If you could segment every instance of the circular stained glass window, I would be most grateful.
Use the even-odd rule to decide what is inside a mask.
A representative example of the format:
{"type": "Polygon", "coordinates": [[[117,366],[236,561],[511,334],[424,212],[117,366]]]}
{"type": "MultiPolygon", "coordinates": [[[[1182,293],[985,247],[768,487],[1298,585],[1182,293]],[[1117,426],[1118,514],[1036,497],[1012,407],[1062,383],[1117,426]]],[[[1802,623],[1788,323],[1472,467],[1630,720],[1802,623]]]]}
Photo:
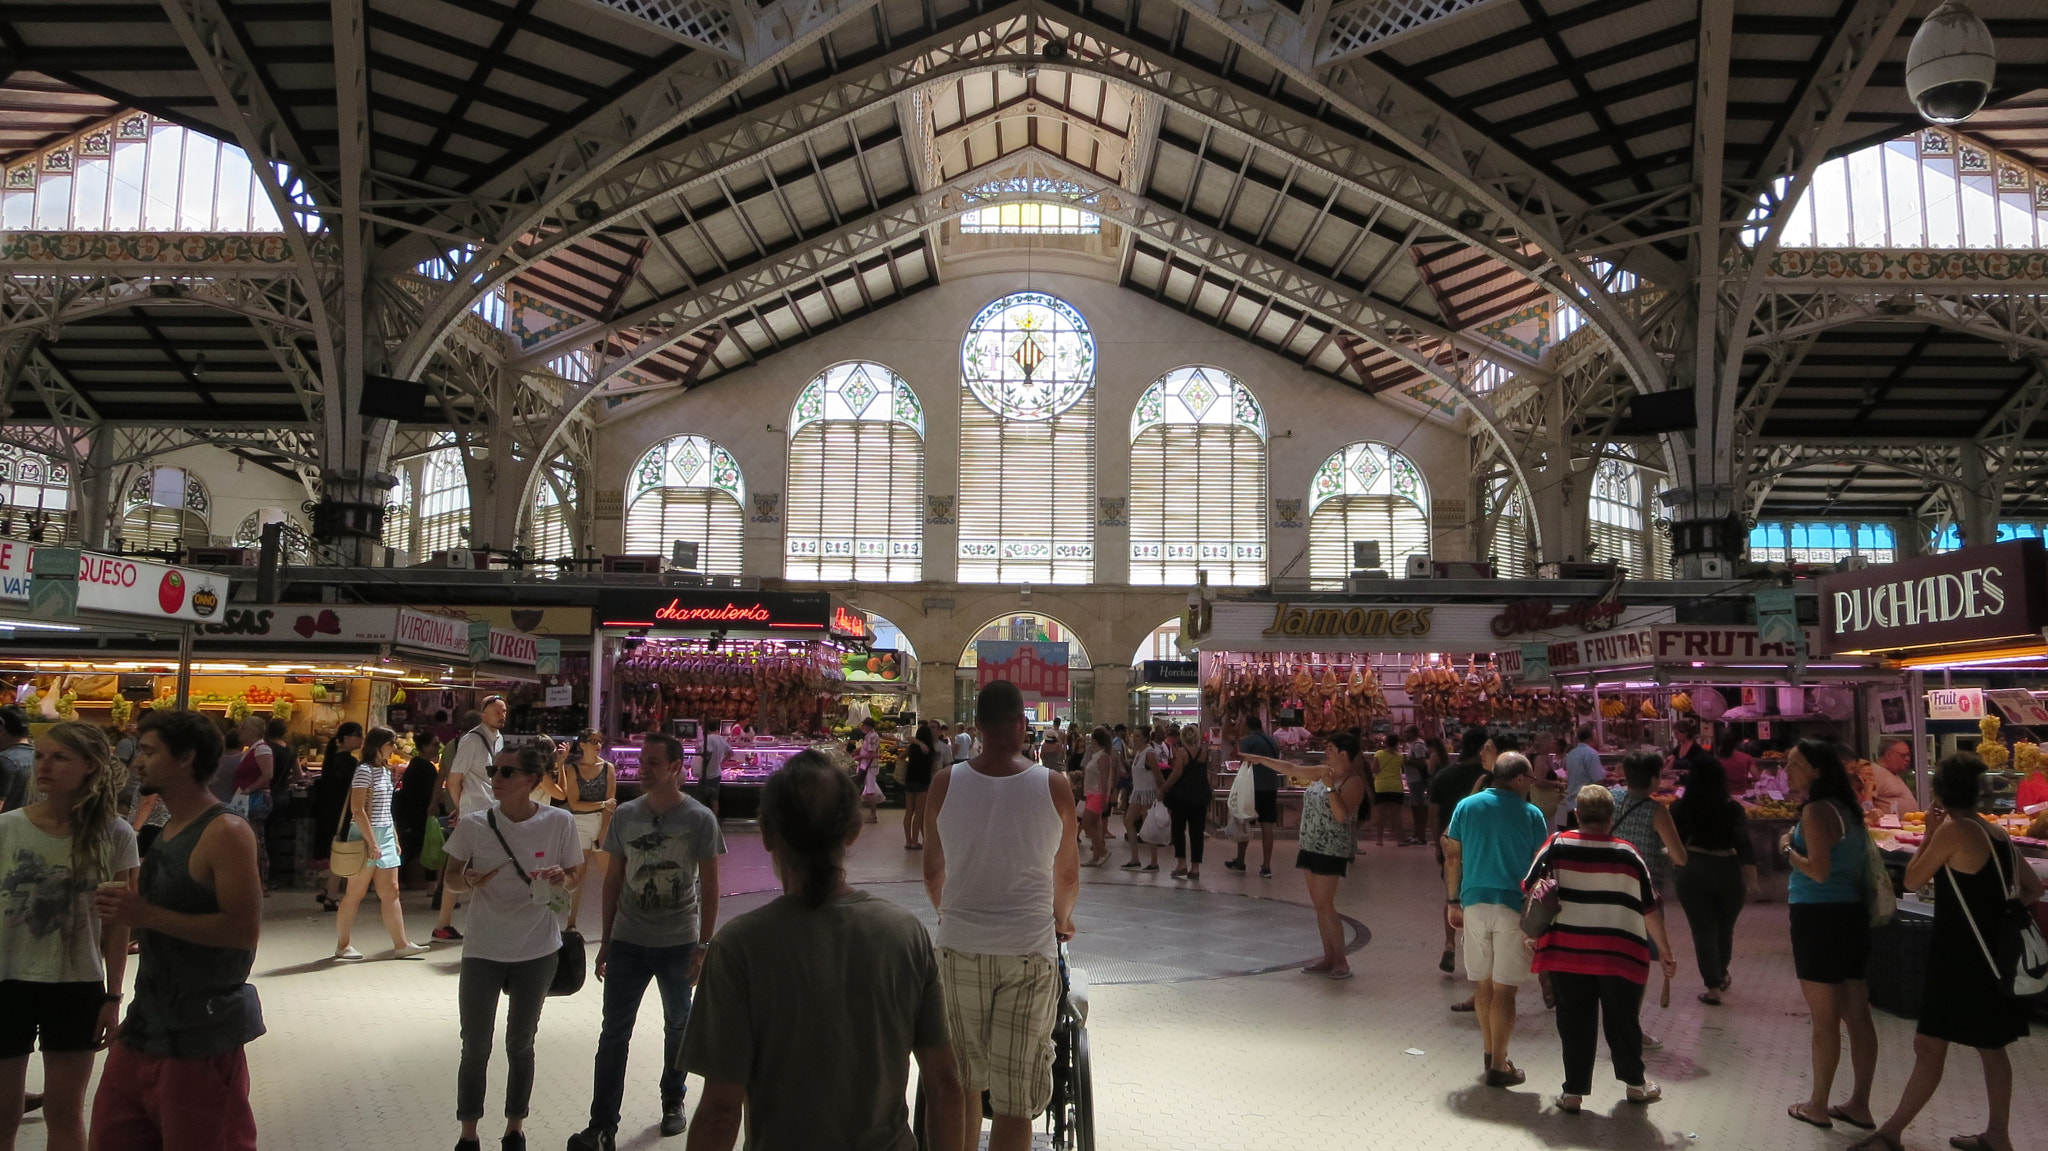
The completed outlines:
{"type": "Polygon", "coordinates": [[[1096,347],[1085,320],[1071,305],[1051,295],[1027,292],[1008,295],[989,304],[972,320],[962,350],[963,377],[970,390],[989,410],[1011,420],[1042,421],[1057,416],[1078,401],[1093,384],[1096,347]]]}

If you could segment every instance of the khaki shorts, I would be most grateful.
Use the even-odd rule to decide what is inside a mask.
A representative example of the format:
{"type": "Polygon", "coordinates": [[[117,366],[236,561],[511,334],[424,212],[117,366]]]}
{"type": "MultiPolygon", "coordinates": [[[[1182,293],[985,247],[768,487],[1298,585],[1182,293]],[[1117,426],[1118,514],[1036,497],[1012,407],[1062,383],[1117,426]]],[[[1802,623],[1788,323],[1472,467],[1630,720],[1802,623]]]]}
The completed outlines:
{"type": "Polygon", "coordinates": [[[1531,956],[1526,937],[1520,926],[1521,914],[1519,910],[1496,904],[1480,904],[1464,909],[1464,958],[1468,977],[1475,981],[1489,981],[1506,985],[1520,985],[1532,981],[1531,956]]]}
{"type": "Polygon", "coordinates": [[[1041,1113],[1050,1101],[1054,1050],[1051,1036],[1058,1009],[1059,985],[1054,962],[1042,955],[982,955],[941,948],[938,953],[948,1028],[969,1097],[987,1089],[995,1116],[1029,1119],[1041,1113]]]}

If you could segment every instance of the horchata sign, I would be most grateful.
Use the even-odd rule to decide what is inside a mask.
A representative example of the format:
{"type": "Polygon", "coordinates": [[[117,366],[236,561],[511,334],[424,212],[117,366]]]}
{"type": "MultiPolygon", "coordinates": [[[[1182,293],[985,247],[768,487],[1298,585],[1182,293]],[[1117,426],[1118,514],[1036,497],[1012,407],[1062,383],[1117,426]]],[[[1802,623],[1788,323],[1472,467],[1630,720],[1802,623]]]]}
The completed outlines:
{"type": "Polygon", "coordinates": [[[1826,576],[1819,580],[1829,652],[1837,654],[1875,653],[1927,647],[1984,645],[2003,640],[2036,640],[2045,621],[2043,551],[2040,541],[2028,539],[1972,548],[1826,576]]]}

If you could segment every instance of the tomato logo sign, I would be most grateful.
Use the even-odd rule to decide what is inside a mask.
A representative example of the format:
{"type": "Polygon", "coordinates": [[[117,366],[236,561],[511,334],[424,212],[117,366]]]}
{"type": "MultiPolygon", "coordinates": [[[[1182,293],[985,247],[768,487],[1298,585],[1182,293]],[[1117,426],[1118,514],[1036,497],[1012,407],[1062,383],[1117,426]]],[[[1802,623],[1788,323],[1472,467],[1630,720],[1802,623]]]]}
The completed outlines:
{"type": "Polygon", "coordinates": [[[158,605],[165,615],[175,615],[184,604],[186,593],[185,580],[181,573],[174,570],[166,573],[161,580],[158,590],[158,605]]]}

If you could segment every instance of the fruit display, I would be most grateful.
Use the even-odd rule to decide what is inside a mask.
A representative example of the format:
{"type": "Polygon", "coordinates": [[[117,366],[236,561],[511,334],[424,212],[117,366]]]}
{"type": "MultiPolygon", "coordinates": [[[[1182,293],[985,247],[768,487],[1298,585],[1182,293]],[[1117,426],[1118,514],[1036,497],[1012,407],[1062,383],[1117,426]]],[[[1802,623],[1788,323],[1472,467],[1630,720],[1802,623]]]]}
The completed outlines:
{"type": "Polygon", "coordinates": [[[1801,804],[1793,800],[1764,798],[1747,805],[1747,813],[1750,818],[1793,820],[1798,819],[1801,804]]]}
{"type": "Polygon", "coordinates": [[[815,727],[823,704],[839,693],[845,674],[836,650],[761,642],[729,641],[715,648],[707,641],[646,641],[627,653],[615,666],[622,707],[629,709],[639,730],[659,730],[670,717],[742,721],[771,732],[795,732],[815,727]]]}
{"type": "Polygon", "coordinates": [[[1978,755],[1991,770],[1997,771],[2004,770],[2006,764],[2010,758],[2010,754],[1999,738],[2002,721],[1997,716],[1985,715],[1979,721],[1980,741],[1976,750],[1978,755]]]}

